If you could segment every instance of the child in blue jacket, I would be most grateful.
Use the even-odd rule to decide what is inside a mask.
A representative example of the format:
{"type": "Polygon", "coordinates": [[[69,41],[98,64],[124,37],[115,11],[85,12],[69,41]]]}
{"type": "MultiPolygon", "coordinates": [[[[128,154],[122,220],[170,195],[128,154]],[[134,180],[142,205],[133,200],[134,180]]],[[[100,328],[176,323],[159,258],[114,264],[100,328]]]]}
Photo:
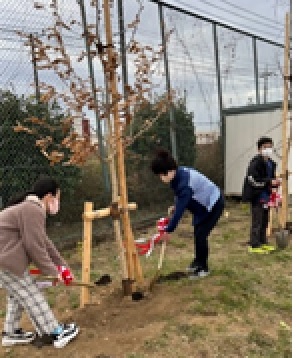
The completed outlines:
{"type": "Polygon", "coordinates": [[[161,181],[170,185],[175,195],[175,207],[173,215],[166,229],[167,234],[163,239],[168,239],[170,233],[175,230],[186,209],[192,213],[193,217],[195,251],[195,255],[193,261],[187,269],[190,273],[191,278],[205,277],[209,274],[208,261],[208,255],[209,251],[208,244],[208,236],[217,223],[222,214],[224,207],[224,200],[221,191],[215,184],[202,174],[195,169],[179,166],[169,152],[164,150],[159,150],[151,163],[151,169],[155,175],[159,175],[161,181]]]}

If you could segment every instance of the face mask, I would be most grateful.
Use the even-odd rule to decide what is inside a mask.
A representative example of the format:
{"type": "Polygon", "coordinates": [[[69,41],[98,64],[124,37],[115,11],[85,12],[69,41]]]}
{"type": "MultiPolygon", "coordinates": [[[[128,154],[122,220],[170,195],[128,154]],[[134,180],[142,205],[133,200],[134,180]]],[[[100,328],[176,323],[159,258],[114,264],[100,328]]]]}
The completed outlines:
{"type": "Polygon", "coordinates": [[[270,157],[273,153],[273,149],[271,148],[263,148],[261,152],[263,156],[270,157]]]}
{"type": "Polygon", "coordinates": [[[52,215],[56,215],[58,213],[59,209],[59,200],[57,198],[53,198],[53,199],[49,204],[49,213],[52,215]]]}

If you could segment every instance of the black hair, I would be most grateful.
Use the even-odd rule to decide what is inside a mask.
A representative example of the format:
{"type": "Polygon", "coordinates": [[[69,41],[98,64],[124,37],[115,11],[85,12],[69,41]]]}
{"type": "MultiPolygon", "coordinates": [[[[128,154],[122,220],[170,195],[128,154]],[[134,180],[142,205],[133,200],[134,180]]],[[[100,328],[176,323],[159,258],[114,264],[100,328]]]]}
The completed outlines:
{"type": "Polygon", "coordinates": [[[25,193],[15,195],[15,196],[11,197],[8,201],[7,207],[18,204],[25,200],[26,197],[31,194],[36,196],[40,199],[44,198],[47,194],[51,194],[55,196],[56,195],[58,190],[59,190],[59,186],[57,182],[53,179],[49,177],[45,176],[41,176],[34,184],[31,190],[26,191],[25,193]]]}
{"type": "Polygon", "coordinates": [[[257,146],[259,150],[264,144],[273,144],[273,140],[269,137],[261,137],[257,142],[257,146]]]}
{"type": "Polygon", "coordinates": [[[177,163],[170,153],[166,150],[159,149],[156,153],[154,158],[151,163],[151,169],[154,174],[158,175],[162,174],[166,176],[168,172],[172,170],[176,170],[178,166],[177,163]]]}

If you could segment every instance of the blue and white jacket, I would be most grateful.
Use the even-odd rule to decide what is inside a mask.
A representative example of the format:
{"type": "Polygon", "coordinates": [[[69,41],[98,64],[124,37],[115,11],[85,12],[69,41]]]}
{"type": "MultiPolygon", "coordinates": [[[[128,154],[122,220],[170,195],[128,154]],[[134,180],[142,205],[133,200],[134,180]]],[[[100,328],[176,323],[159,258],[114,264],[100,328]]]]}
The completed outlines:
{"type": "Polygon", "coordinates": [[[188,209],[193,215],[193,224],[194,226],[198,224],[206,217],[220,197],[221,193],[218,187],[206,177],[198,171],[191,168],[183,167],[178,167],[175,175],[170,184],[175,194],[175,209],[174,214],[166,228],[167,233],[173,232],[177,226],[185,210],[188,209]]]}

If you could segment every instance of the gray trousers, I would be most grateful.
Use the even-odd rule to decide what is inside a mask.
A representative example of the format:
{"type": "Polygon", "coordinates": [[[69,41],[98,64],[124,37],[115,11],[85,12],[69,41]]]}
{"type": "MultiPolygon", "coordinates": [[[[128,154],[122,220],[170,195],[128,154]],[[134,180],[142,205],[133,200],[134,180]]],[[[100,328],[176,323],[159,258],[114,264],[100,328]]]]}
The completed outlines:
{"type": "Polygon", "coordinates": [[[259,246],[267,243],[266,232],[268,226],[269,218],[269,210],[268,208],[264,208],[262,204],[258,203],[259,204],[252,204],[251,207],[251,220],[250,241],[250,245],[253,247],[259,247],[259,246]]]}
{"type": "Polygon", "coordinates": [[[31,321],[39,336],[46,334],[50,334],[58,326],[58,322],[55,318],[48,304],[43,295],[29,273],[25,272],[23,277],[19,277],[7,271],[0,271],[0,284],[7,292],[7,306],[6,317],[4,327],[4,331],[8,334],[12,334],[16,328],[18,330],[21,317],[24,310],[26,311],[31,321]]]}

